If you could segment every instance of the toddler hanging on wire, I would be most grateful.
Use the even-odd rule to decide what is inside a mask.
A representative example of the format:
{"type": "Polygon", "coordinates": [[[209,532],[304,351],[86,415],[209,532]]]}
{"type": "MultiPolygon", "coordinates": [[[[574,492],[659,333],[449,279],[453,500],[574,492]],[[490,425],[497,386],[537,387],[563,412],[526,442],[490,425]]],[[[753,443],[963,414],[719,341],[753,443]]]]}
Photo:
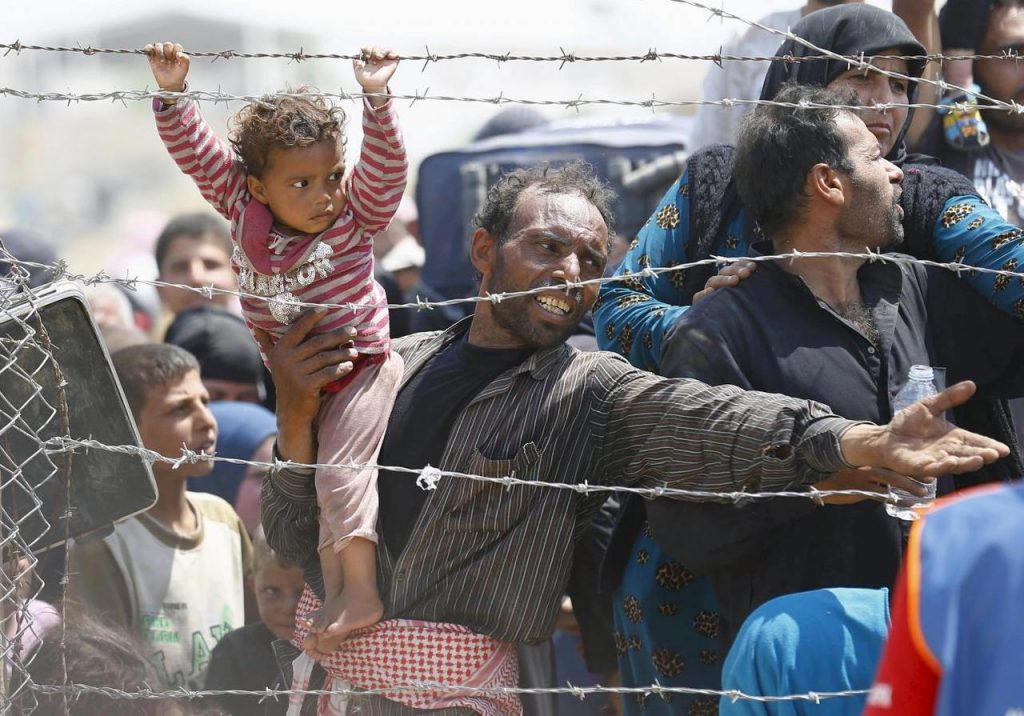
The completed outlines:
{"type": "MultiPolygon", "coordinates": [[[[231,119],[230,147],[214,134],[191,99],[153,100],[158,132],[179,168],[193,179],[205,199],[230,221],[234,248],[231,262],[240,282],[242,309],[250,329],[260,329],[276,340],[303,309],[299,303],[362,304],[358,309],[330,307],[314,329],[319,333],[353,324],[358,329],[353,341],[358,354],[350,373],[325,388],[317,418],[318,464],[375,464],[403,371],[402,357],[391,352],[385,292],[373,277],[372,237],[387,227],[401,200],[407,176],[406,154],[389,97],[364,98],[362,116],[364,136],[359,161],[345,179],[343,111],[306,86],[288,95],[267,95],[247,105],[231,119]]],[[[319,549],[326,597],[322,607],[310,616],[306,651],[322,655],[330,650],[321,646],[378,621],[384,613],[376,582],[376,525],[378,506],[375,469],[317,469],[316,488],[320,510],[319,549]]],[[[190,61],[179,44],[159,43],[145,47],[154,76],[162,91],[184,92],[190,61]]],[[[385,95],[399,60],[393,52],[364,47],[362,58],[353,62],[355,76],[364,93],[385,95]]]]}

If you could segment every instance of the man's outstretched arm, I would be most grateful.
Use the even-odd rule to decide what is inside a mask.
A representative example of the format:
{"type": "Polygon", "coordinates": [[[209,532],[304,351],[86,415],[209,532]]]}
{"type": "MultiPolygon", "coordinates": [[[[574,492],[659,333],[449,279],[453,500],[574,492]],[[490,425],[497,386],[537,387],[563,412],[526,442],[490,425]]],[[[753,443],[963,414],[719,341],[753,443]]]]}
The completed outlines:
{"type": "MultiPolygon", "coordinates": [[[[624,479],[627,483],[715,491],[774,491],[816,483],[831,474],[850,467],[875,467],[918,478],[970,472],[1009,453],[1007,447],[997,441],[956,428],[942,417],[945,410],[965,402],[975,391],[974,383],[960,383],[898,414],[890,424],[882,426],[849,421],[832,414],[824,405],[784,396],[743,391],[733,386],[709,387],[697,381],[661,379],[609,363],[604,365],[614,386],[595,408],[595,421],[604,425],[600,465],[607,480],[624,479]]],[[[887,473],[879,472],[882,481],[887,473]]]]}

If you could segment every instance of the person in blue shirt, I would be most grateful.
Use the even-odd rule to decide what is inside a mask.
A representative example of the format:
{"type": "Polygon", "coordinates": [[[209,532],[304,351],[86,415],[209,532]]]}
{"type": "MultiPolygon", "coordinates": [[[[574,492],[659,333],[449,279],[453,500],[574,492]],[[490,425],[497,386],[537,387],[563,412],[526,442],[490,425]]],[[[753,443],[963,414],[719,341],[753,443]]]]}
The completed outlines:
{"type": "Polygon", "coordinates": [[[960,714],[993,714],[1009,716],[1024,712],[1024,691],[1021,687],[1019,646],[1024,636],[1024,625],[1018,600],[1024,592],[1024,560],[1019,546],[1024,536],[1024,484],[981,487],[938,502],[912,529],[908,553],[892,603],[892,625],[863,716],[954,716],[960,714]]]}
{"type": "MultiPolygon", "coordinates": [[[[593,311],[599,347],[624,354],[635,365],[660,374],[663,338],[693,301],[713,288],[736,282],[737,276],[715,277],[714,266],[644,276],[643,269],[667,267],[715,256],[743,257],[761,237],[732,184],[732,147],[717,144],[692,154],[685,173],[671,186],[633,242],[617,274],[622,280],[604,285],[593,311]]],[[[645,522],[642,504],[627,505],[610,549],[606,571],[617,588],[613,602],[623,684],[630,686],[652,684],[713,688],[718,687],[722,655],[717,642],[721,622],[709,580],[666,554],[645,522]]],[[[887,159],[903,169],[904,252],[917,257],[1009,271],[1024,263],[1024,235],[984,203],[966,177],[936,165],[930,158],[908,154],[904,139],[911,117],[907,107],[893,107],[884,112],[860,112],[887,159]]],[[[871,5],[845,5],[810,14],[793,28],[793,33],[819,47],[845,56],[924,55],[924,49],[899,17],[871,5]]],[[[917,84],[831,60],[796,62],[778,59],[770,66],[761,99],[773,99],[786,82],[854,90],[861,105],[913,103],[917,84]]],[[[992,304],[1018,318],[1024,317],[1024,283],[984,273],[963,271],[962,278],[992,304]]],[[[999,402],[976,401],[956,416],[960,424],[1015,444],[1007,408],[999,402]]],[[[915,79],[923,75],[924,61],[875,57],[875,66],[915,79]]],[[[975,475],[976,482],[1016,478],[1022,469],[1016,456],[975,475]]],[[[775,54],[799,58],[820,53],[788,39],[775,54]]],[[[678,695],[671,705],[651,696],[643,705],[647,714],[681,708],[678,695]]],[[[690,704],[705,697],[690,697],[690,704]]]]}

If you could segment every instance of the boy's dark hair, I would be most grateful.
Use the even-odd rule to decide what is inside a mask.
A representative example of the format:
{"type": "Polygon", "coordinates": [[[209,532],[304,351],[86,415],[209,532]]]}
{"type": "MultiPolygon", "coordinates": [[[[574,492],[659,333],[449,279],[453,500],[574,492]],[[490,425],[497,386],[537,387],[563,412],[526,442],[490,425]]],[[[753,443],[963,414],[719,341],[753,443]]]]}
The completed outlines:
{"type": "Polygon", "coordinates": [[[541,166],[514,170],[502,176],[496,184],[489,189],[484,203],[473,219],[473,225],[486,230],[498,238],[499,245],[509,238],[508,233],[514,221],[519,200],[524,191],[532,187],[545,194],[578,194],[592,204],[600,213],[607,227],[610,239],[613,232],[614,220],[612,205],[616,198],[614,193],[603,180],[597,177],[589,163],[574,161],[554,169],[547,164],[541,166]]]}
{"type": "Polygon", "coordinates": [[[854,169],[847,156],[846,143],[835,120],[843,110],[834,106],[857,104],[854,94],[841,94],[819,87],[787,84],[773,100],[778,103],[825,105],[829,106],[818,108],[760,105],[745,118],[741,126],[734,157],[733,175],[738,193],[745,207],[768,237],[797,219],[805,202],[804,187],[808,171],[816,164],[824,163],[836,170],[848,173],[854,169]]]}
{"type": "MultiPolygon", "coordinates": [[[[141,647],[130,635],[117,627],[106,624],[79,612],[66,622],[63,629],[58,624],[48,631],[27,667],[28,675],[36,685],[60,686],[66,683],[112,688],[129,692],[145,689],[159,689],[154,668],[141,647]]],[[[66,713],[73,713],[77,716],[156,716],[167,712],[168,702],[162,699],[137,699],[117,698],[103,694],[86,692],[68,695],[39,692],[26,685],[20,698],[24,710],[16,709],[15,713],[30,713],[36,716],[62,716],[66,713]],[[39,704],[32,708],[33,699],[39,704]]]]}
{"type": "Polygon", "coordinates": [[[315,87],[303,86],[290,92],[309,96],[266,95],[244,107],[231,118],[229,139],[241,160],[247,174],[260,178],[266,168],[270,150],[277,148],[306,147],[324,141],[343,142],[342,127],[346,117],[343,110],[330,104],[315,87]]]}
{"type": "Polygon", "coordinates": [[[155,257],[159,273],[163,271],[163,264],[172,241],[180,237],[187,237],[197,239],[209,237],[210,241],[224,249],[226,255],[230,257],[233,249],[228,226],[225,220],[217,215],[205,212],[179,214],[171,218],[158,236],[155,247],[155,257]]]}
{"type": "Polygon", "coordinates": [[[125,348],[113,354],[112,359],[118,377],[137,424],[153,387],[164,386],[180,380],[191,371],[199,372],[200,368],[195,357],[183,349],[169,344],[144,344],[125,348]]]}

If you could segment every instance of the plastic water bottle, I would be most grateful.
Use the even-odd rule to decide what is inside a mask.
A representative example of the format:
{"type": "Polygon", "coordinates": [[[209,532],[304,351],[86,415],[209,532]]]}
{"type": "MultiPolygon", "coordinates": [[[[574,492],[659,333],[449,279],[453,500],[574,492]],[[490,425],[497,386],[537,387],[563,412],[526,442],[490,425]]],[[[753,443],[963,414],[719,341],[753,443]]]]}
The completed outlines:
{"type": "MultiPolygon", "coordinates": [[[[893,404],[894,413],[904,409],[918,401],[936,394],[937,390],[934,381],[934,372],[932,367],[914,364],[910,369],[907,381],[895,397],[893,404]]],[[[888,514],[903,520],[915,520],[919,518],[919,514],[914,508],[922,507],[933,501],[936,495],[936,480],[927,483],[928,493],[921,498],[904,490],[890,488],[890,493],[898,498],[898,505],[887,503],[885,507],[888,514]]]]}

